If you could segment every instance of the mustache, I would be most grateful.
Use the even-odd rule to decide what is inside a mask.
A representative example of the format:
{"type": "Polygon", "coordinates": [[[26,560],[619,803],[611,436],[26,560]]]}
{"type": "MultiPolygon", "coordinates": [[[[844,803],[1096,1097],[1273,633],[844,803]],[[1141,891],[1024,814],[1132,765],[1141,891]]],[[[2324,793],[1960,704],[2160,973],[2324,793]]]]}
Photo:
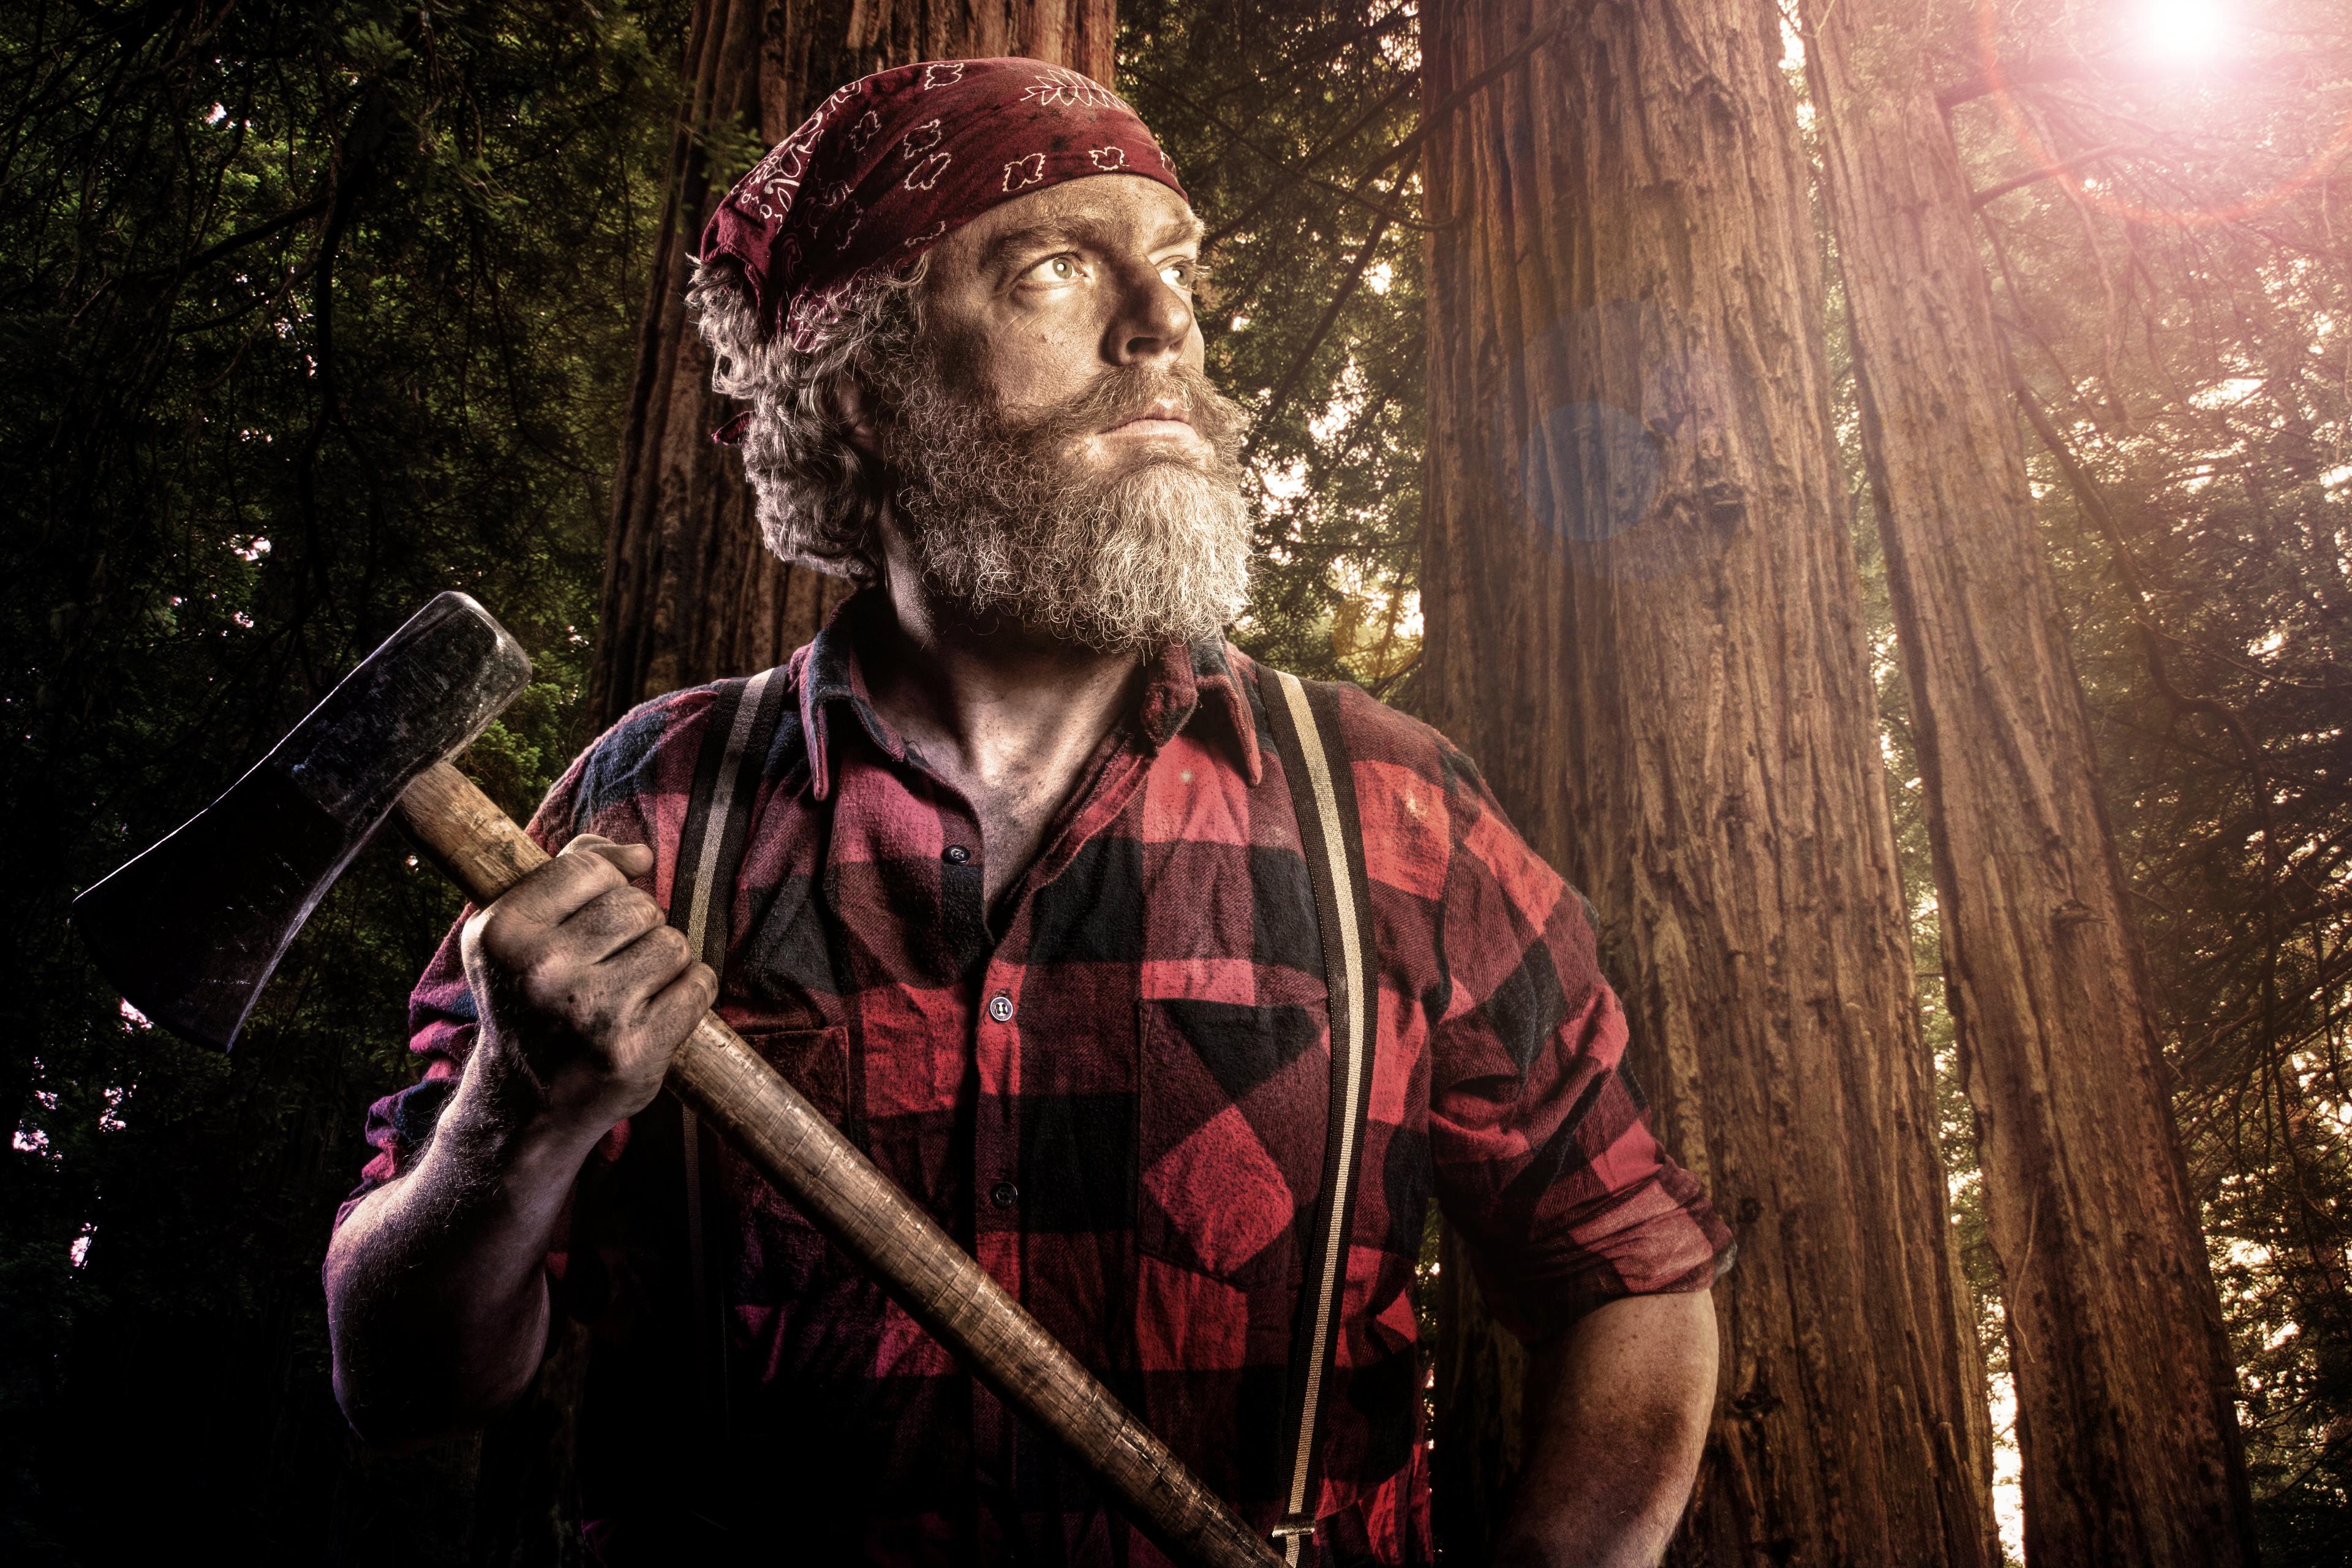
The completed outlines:
{"type": "Polygon", "coordinates": [[[1242,419],[1239,406],[1218,393],[1202,370],[1180,363],[1165,367],[1139,364],[1115,366],[1100,373],[1084,388],[1007,431],[1025,446],[1052,445],[1071,437],[1098,433],[1148,414],[1156,403],[1173,403],[1200,434],[1223,449],[1238,431],[1242,419]]]}

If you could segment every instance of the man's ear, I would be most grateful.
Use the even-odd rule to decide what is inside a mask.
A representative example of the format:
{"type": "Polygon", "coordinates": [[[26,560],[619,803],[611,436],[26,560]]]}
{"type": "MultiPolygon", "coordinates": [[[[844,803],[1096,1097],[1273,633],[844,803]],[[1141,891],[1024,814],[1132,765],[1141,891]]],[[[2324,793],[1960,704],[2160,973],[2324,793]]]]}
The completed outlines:
{"type": "Polygon", "coordinates": [[[844,373],[835,377],[829,391],[835,416],[852,445],[867,459],[879,462],[878,406],[866,388],[853,376],[844,373]]]}

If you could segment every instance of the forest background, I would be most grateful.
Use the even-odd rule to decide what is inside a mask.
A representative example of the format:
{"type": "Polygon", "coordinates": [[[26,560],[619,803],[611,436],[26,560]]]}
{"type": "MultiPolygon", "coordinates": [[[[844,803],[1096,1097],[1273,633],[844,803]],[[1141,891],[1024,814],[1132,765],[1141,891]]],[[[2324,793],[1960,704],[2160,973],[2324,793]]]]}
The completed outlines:
{"type": "MultiPolygon", "coordinates": [[[[0,1554],[21,1563],[110,1561],[217,1542],[255,1561],[520,1561],[496,1447],[467,1439],[398,1458],[362,1452],[331,1403],[318,1272],[331,1215],[363,1161],[363,1109],[406,1076],[403,999],[457,900],[393,849],[367,855],[309,926],[230,1063],[166,1038],[121,1005],[63,924],[69,897],[205,802],[431,593],[472,592],[522,637],[539,674],[467,765],[509,807],[523,813],[615,702],[608,558],[625,451],[642,439],[645,329],[684,158],[724,184],[761,142],[746,114],[695,115],[690,32],[709,5],[26,4],[0,12],[0,656],[5,661],[0,903],[18,977],[5,992],[0,1084],[14,1133],[0,1163],[0,1554]]],[[[2343,728],[2352,680],[2352,26],[2333,5],[1960,0],[1913,9],[1970,196],[2050,573],[2140,937],[2177,1130],[2226,1323],[2257,1529],[2271,1563],[2339,1563],[2352,1545],[2352,752],[2343,728]]],[[[1169,145],[1212,232],[1211,372],[1253,407],[1263,565],[1237,640],[1262,658],[1423,710],[1423,507],[1431,452],[1426,284],[1433,247],[1473,216],[1425,205],[1421,159],[1456,99],[1429,101],[1413,5],[1131,1],[1118,11],[1118,82],[1169,145]]],[[[1938,1066],[1939,1150],[1990,1395],[2003,1543],[2020,1550],[2011,1352],[1950,1007],[1923,779],[1887,584],[1799,8],[1785,15],[1778,82],[1815,177],[1819,331],[1911,935],[1923,1041],[1938,1066]]],[[[1559,43],[1532,33],[1488,82],[1559,43]]]]}

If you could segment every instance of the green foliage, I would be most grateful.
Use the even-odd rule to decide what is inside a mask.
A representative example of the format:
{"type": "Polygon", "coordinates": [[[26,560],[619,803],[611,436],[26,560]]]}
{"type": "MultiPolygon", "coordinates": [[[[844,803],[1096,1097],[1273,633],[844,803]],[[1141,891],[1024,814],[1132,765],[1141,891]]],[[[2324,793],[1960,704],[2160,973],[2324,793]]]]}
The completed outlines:
{"type": "Polygon", "coordinates": [[[384,1525],[327,1391],[318,1269],[329,1218],[367,1153],[358,1139],[365,1104],[407,1076],[402,999],[457,903],[437,878],[378,847],[315,916],[247,1029],[233,1066],[127,1020],[62,923],[68,897],[206,801],[409,612],[443,587],[474,592],[532,649],[539,680],[474,754],[495,795],[528,808],[569,755],[606,504],[676,90],[682,5],[184,5],[140,7],[26,5],[0,11],[0,465],[5,786],[16,827],[3,848],[9,951],[18,956],[0,1074],[15,1136],[0,1187],[0,1552],[15,1561],[150,1558],[197,1538],[307,1561],[356,1527],[387,1560],[463,1524],[384,1525]]]}
{"type": "Polygon", "coordinates": [[[1256,417],[1247,459],[1259,498],[1259,560],[1250,607],[1234,637],[1253,653],[1305,675],[1355,679],[1377,693],[1393,695],[1417,652],[1420,467],[1424,417],[1420,191],[1411,146],[1420,118],[1418,35],[1413,6],[1392,0],[1341,0],[1296,6],[1144,0],[1121,5],[1120,88],[1162,140],[1210,231],[1208,288],[1200,312],[1212,374],[1256,417]]]}

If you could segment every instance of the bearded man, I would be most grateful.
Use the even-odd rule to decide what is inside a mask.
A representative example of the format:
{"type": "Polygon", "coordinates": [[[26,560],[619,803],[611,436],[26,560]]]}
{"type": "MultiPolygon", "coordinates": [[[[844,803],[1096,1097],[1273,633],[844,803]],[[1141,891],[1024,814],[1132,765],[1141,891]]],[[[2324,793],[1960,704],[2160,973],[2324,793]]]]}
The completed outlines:
{"type": "Polygon", "coordinates": [[[1490,1300],[1532,1347],[1529,1458],[1502,1537],[1513,1563],[1653,1563],[1688,1499],[1713,1394],[1717,1341],[1708,1289],[1731,1252],[1728,1233],[1647,1131],[1585,905],[1512,832],[1470,763],[1437,734],[1348,689],[1318,696],[1360,828],[1372,1047],[1358,1166],[1306,1501],[1292,1512],[1286,1415],[1302,1382],[1298,1305],[1325,1163],[1332,1029],[1313,882],[1270,714],[1277,680],[1222,637],[1243,605],[1250,545],[1237,407],[1207,384],[1193,306],[1201,228],[1161,149],[1125,103],[1073,72],[1003,58],[913,65],[845,87],[730,193],[706,234],[691,300],[726,393],[770,548],[862,584],[814,641],[769,676],[673,693],[637,709],[572,765],[532,824],[555,861],[452,931],[413,998],[424,1079],[371,1115],[377,1156],[341,1217],[327,1267],[338,1396],[362,1435],[396,1442],[478,1421],[520,1396],[562,1316],[591,1331],[579,1446],[583,1518],[601,1561],[1126,1563],[1160,1560],[1071,1458],[1005,1410],[784,1201],[657,1093],[670,1055],[708,1005],[726,1017],[1251,1522],[1335,1563],[1432,1562],[1412,1286],[1431,1194],[1474,1248],[1490,1300]]]}

